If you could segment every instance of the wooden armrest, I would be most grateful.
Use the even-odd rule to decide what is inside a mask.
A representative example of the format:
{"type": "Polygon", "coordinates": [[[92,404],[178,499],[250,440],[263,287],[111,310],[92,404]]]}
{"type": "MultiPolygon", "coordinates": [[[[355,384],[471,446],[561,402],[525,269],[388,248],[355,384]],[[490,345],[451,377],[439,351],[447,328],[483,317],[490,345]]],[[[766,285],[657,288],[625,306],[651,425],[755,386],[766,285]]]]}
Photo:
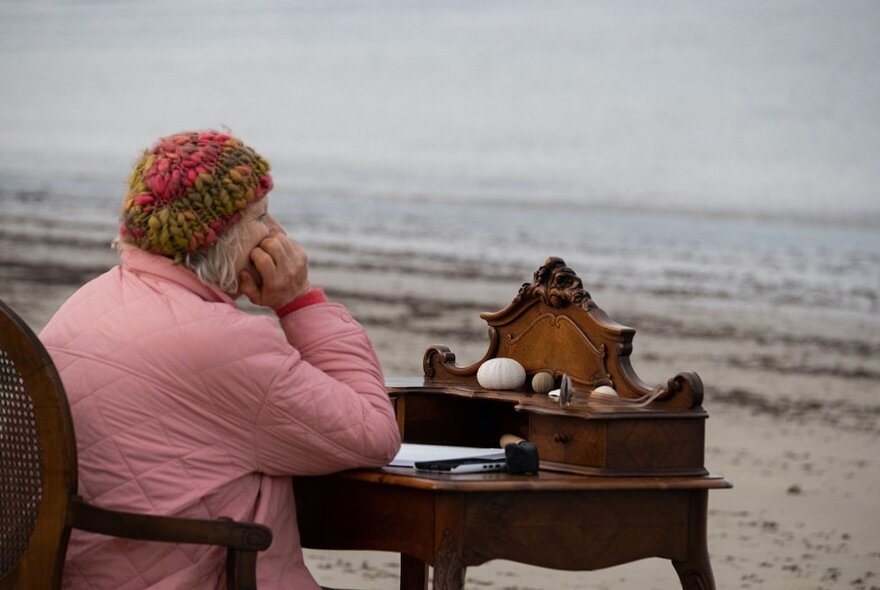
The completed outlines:
{"type": "Polygon", "coordinates": [[[259,524],[243,523],[224,518],[208,520],[149,515],[104,509],[87,504],[79,496],[71,500],[68,525],[78,529],[123,538],[152,541],[215,545],[223,546],[233,549],[259,551],[267,549],[273,540],[270,528],[259,524]]]}

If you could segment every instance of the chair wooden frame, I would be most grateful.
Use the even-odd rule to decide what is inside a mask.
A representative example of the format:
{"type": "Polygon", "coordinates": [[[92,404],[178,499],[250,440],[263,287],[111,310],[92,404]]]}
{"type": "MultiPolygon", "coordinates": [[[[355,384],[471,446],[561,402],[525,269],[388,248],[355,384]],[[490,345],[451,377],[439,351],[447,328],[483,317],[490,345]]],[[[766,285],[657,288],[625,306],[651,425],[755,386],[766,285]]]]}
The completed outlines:
{"type": "MultiPolygon", "coordinates": [[[[0,571],[0,590],[54,589],[60,587],[69,536],[72,528],[123,538],[150,541],[223,546],[227,548],[226,572],[228,589],[251,590],[256,588],[256,552],[268,548],[272,540],[271,530],[264,525],[236,522],[230,519],[202,520],[131,513],[104,509],[90,505],[77,495],[77,456],[74,429],[64,388],[50,356],[35,334],[16,313],[0,300],[0,349],[14,366],[31,401],[41,449],[41,495],[35,521],[24,552],[9,571],[0,571]]],[[[0,497],[0,503],[6,503],[8,498],[0,497]]]]}

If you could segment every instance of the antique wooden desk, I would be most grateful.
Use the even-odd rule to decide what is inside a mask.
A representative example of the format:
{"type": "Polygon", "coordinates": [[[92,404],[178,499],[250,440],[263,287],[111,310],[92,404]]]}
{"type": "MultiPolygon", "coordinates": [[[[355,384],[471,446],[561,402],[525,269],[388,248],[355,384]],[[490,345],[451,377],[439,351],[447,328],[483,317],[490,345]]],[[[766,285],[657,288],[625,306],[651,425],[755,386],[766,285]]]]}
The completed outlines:
{"type": "Polygon", "coordinates": [[[613,322],[592,300],[575,273],[559,258],[549,258],[504,310],[481,315],[489,324],[489,349],[481,360],[468,368],[455,365],[455,356],[446,347],[430,347],[424,357],[424,380],[391,383],[390,390],[404,442],[496,447],[502,434],[514,434],[537,444],[542,466],[538,474],[415,475],[411,469],[391,468],[352,471],[323,477],[296,479],[295,486],[302,545],[309,548],[395,551],[401,554],[401,590],[426,589],[428,564],[434,566],[434,590],[462,589],[466,567],[498,558],[557,569],[593,570],[649,557],[669,558],[686,590],[707,590],[715,587],[707,550],[706,527],[708,490],[731,487],[723,478],[709,475],[703,464],[705,412],[702,408],[702,383],[695,373],[679,373],[662,386],[650,387],[636,376],[629,361],[634,330],[613,322]],[[482,390],[475,377],[481,363],[498,356],[518,359],[530,376],[540,371],[569,376],[574,387],[568,403],[556,401],[526,385],[515,391],[482,390]],[[598,386],[612,387],[604,394],[598,386]]]}

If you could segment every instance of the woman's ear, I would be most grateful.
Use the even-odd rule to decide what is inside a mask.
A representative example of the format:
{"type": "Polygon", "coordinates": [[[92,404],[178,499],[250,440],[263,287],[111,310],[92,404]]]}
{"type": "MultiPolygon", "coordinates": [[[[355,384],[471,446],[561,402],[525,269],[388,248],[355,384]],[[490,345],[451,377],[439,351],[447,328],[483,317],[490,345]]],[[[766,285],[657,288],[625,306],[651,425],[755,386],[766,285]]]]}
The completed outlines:
{"type": "Polygon", "coordinates": [[[262,277],[258,270],[253,263],[249,261],[245,268],[239,273],[239,282],[245,281],[254,285],[258,289],[262,287],[262,277]]]}
{"type": "Polygon", "coordinates": [[[238,291],[240,295],[244,295],[253,303],[260,304],[261,298],[261,287],[262,281],[258,272],[255,272],[250,269],[244,269],[239,273],[238,280],[238,291]]]}

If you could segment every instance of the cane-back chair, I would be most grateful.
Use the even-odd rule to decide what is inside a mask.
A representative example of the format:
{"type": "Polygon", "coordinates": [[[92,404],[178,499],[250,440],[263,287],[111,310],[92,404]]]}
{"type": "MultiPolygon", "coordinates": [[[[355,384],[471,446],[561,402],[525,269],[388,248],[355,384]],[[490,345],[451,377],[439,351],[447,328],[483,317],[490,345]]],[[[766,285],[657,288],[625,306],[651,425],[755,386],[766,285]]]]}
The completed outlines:
{"type": "Polygon", "coordinates": [[[227,550],[226,572],[228,589],[256,589],[256,553],[269,547],[272,538],[270,529],[261,525],[236,522],[229,519],[199,520],[111,511],[87,504],[77,494],[77,457],[74,430],[64,389],[50,356],[35,334],[7,305],[0,301],[0,590],[46,590],[60,587],[69,536],[72,528],[124,538],[149,541],[226,546],[227,550]]]}

